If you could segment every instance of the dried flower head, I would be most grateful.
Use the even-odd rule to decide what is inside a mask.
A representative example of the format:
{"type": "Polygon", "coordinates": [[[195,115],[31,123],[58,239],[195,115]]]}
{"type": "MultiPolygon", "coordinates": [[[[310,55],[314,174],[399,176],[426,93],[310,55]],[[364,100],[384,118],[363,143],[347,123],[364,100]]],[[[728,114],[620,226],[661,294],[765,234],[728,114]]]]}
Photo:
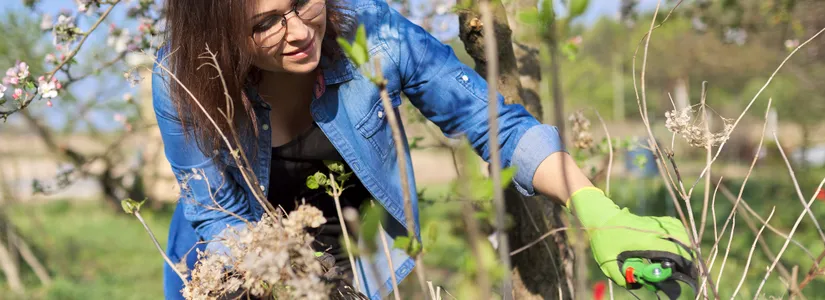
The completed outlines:
{"type": "Polygon", "coordinates": [[[580,110],[570,115],[569,120],[573,125],[572,132],[573,130],[573,137],[574,147],[582,150],[591,149],[594,145],[594,141],[591,133],[590,132],[590,121],[586,118],[581,110],[580,110]]]}
{"type": "Polygon", "coordinates": [[[680,110],[674,109],[665,113],[666,120],[665,125],[668,130],[674,134],[678,134],[686,140],[691,147],[703,148],[712,147],[720,144],[729,139],[731,133],[733,129],[733,123],[731,119],[721,118],[724,126],[720,132],[714,133],[706,130],[703,122],[697,125],[692,121],[695,111],[692,107],[686,107],[680,110]]]}
{"type": "Polygon", "coordinates": [[[310,245],[313,240],[312,236],[306,231],[306,227],[317,227],[326,222],[320,209],[307,205],[300,205],[297,209],[291,212],[288,217],[265,215],[260,221],[240,230],[229,228],[232,237],[220,241],[230,250],[226,253],[198,253],[199,260],[192,272],[191,281],[186,284],[183,292],[185,299],[215,299],[221,296],[234,295],[240,291],[259,297],[274,297],[278,299],[327,299],[331,286],[321,278],[323,268],[310,245]]]}

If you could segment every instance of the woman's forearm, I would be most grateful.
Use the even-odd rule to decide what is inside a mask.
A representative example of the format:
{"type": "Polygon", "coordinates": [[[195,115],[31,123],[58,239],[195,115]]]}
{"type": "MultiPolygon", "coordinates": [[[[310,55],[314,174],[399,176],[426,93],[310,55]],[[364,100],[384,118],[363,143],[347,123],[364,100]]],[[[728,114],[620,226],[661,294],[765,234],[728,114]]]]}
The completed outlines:
{"type": "Polygon", "coordinates": [[[582,188],[594,186],[591,182],[578,166],[573,158],[567,152],[556,152],[547,157],[538,167],[533,178],[534,189],[538,192],[550,198],[561,205],[565,205],[571,194],[582,188]]]}

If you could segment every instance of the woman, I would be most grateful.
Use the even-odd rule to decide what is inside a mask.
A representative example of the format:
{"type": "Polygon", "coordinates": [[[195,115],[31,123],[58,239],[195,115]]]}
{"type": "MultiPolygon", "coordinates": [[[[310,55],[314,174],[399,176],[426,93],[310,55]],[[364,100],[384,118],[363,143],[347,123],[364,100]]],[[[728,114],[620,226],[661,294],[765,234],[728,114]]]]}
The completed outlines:
{"type": "MultiPolygon", "coordinates": [[[[193,247],[204,247],[199,241],[211,241],[205,248],[220,252],[222,245],[213,240],[222,236],[228,226],[241,227],[245,224],[234,216],[257,221],[264,212],[223,146],[223,140],[208,118],[217,119],[223,132],[230,132],[220,110],[226,108],[226,95],[231,97],[235,109],[234,124],[243,142],[239,146],[245,150],[268,201],[289,211],[300,198],[321,208],[329,220],[319,234],[319,243],[331,247],[337,265],[347,269],[346,254],[335,244],[340,230],[330,199],[305,188],[306,176],[325,170],[322,160],[339,160],[356,175],[350,182],[355,186],[344,193],[345,204],[356,207],[368,198],[374,198],[393,217],[388,232],[404,231],[405,219],[399,173],[390,130],[376,86],[340,54],[335,38],[350,37],[358,23],[366,26],[370,56],[380,61],[394,107],[401,104],[401,92],[448,136],[464,135],[482,158],[489,161],[486,81],[456,58],[452,50],[380,0],[353,0],[346,5],[340,0],[179,0],[167,2],[168,44],[158,56],[181,82],[171,81],[163,70],[156,66],[153,78],[153,101],[168,161],[181,184],[197,169],[207,180],[187,181],[171,224],[167,252],[174,262],[185,258],[191,270],[196,255],[183,256],[193,247]],[[201,57],[207,45],[214,52],[227,87],[227,95],[212,68],[200,68],[205,62],[201,57]],[[212,198],[231,214],[203,208],[212,205],[212,198]],[[191,99],[189,92],[202,104],[209,117],[191,99]]],[[[518,167],[513,183],[524,195],[542,194],[575,211],[585,227],[615,227],[591,232],[591,243],[595,257],[605,274],[621,286],[628,286],[616,262],[618,254],[630,250],[657,251],[687,258],[691,256],[676,244],[651,235],[650,231],[667,233],[688,242],[683,225],[671,218],[642,218],[621,209],[590,183],[564,150],[555,127],[541,124],[520,105],[505,105],[499,95],[501,165],[518,167]]],[[[363,274],[362,288],[371,299],[381,298],[391,291],[389,268],[383,254],[374,259],[360,260],[358,274],[363,274]],[[375,277],[368,265],[373,264],[379,272],[375,277]]],[[[410,273],[415,263],[401,251],[396,249],[391,255],[398,281],[410,273]]],[[[167,298],[180,298],[181,281],[166,267],[165,284],[167,298]]],[[[414,178],[407,149],[408,177],[414,178]]],[[[414,214],[418,232],[418,209],[414,214]]]]}

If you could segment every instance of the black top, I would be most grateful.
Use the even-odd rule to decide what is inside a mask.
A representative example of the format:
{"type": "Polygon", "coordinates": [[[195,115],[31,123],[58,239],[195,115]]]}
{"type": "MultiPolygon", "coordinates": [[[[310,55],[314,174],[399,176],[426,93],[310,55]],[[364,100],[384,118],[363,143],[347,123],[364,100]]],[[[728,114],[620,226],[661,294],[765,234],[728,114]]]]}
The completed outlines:
{"type": "MultiPolygon", "coordinates": [[[[312,176],[318,171],[328,175],[330,172],[324,162],[325,160],[338,161],[344,165],[346,172],[352,171],[322,131],[314,122],[311,128],[293,140],[272,150],[271,172],[268,199],[277,209],[278,205],[288,212],[292,211],[303,201],[318,208],[322,211],[327,222],[319,228],[309,230],[315,237],[314,247],[316,251],[329,253],[336,257],[336,266],[344,269],[349,273],[350,266],[346,252],[340,244],[340,238],[342,233],[334,200],[323,187],[313,190],[306,186],[307,177],[312,176]]],[[[371,196],[355,175],[350,177],[345,183],[347,187],[339,198],[342,208],[351,207],[358,209],[364,201],[371,196]]]]}

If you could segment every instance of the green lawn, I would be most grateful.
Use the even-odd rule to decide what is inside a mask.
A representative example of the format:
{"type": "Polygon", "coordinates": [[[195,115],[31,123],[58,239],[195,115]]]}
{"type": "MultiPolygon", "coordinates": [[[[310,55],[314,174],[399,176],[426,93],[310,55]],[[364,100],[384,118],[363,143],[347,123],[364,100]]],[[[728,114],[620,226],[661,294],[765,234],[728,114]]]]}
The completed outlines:
{"type": "MultiPolygon", "coordinates": [[[[33,273],[26,269],[23,274],[28,294],[19,296],[20,299],[163,299],[162,272],[163,260],[138,221],[133,217],[122,212],[117,213],[97,202],[86,201],[80,202],[61,201],[35,205],[20,205],[9,208],[9,214],[22,233],[26,236],[53,277],[54,283],[48,288],[42,288],[33,273]]],[[[146,210],[143,215],[163,245],[166,239],[168,225],[171,215],[170,211],[154,212],[146,210]]],[[[0,290],[0,295],[13,295],[4,283],[0,290]]]]}

